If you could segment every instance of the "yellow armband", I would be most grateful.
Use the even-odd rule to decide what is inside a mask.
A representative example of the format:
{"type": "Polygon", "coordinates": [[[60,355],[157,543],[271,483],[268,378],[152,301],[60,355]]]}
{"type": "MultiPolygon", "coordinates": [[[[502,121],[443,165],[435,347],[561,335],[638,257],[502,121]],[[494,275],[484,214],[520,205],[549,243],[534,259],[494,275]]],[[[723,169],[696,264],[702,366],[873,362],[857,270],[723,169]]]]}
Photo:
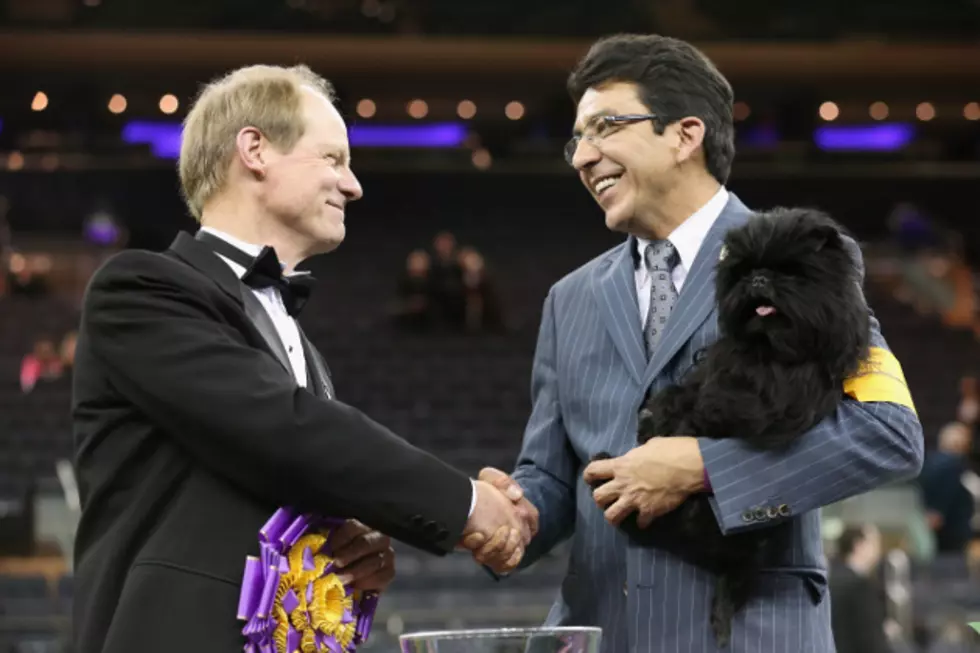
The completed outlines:
{"type": "Polygon", "coordinates": [[[844,393],[859,402],[889,402],[904,406],[916,413],[914,404],[899,361],[891,352],[883,348],[871,347],[869,359],[863,363],[857,374],[847,379],[844,384],[844,393]]]}

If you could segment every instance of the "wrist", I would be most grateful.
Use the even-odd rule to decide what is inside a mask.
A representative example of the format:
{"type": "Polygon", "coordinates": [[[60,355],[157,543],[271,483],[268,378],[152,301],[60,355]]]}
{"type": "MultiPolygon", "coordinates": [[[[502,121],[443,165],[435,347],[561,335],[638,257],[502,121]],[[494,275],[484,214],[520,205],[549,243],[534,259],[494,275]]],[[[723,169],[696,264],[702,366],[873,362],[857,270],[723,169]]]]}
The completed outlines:
{"type": "Polygon", "coordinates": [[[710,491],[710,485],[703,459],[698,442],[694,437],[686,438],[685,454],[686,453],[685,469],[689,470],[684,486],[689,494],[694,494],[706,491],[710,491]]]}

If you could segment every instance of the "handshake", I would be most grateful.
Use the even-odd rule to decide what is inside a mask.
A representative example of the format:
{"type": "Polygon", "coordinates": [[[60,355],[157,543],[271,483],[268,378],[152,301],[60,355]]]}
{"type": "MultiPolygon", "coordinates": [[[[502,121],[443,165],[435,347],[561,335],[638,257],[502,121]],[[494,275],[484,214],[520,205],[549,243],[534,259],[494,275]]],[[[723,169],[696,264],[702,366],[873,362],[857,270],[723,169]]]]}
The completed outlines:
{"type": "Polygon", "coordinates": [[[524,496],[520,487],[508,474],[493,468],[484,468],[475,482],[475,505],[462,535],[460,545],[471,552],[475,560],[499,573],[509,572],[518,566],[531,539],[538,533],[538,511],[524,496]]]}

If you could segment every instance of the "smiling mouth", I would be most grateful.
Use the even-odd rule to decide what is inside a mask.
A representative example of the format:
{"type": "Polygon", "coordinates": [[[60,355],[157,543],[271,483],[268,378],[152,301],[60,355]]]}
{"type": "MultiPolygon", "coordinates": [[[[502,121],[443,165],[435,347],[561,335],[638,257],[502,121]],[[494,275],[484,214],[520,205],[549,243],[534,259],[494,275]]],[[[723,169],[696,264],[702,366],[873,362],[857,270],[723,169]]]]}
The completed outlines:
{"type": "Polygon", "coordinates": [[[603,192],[616,185],[616,184],[622,176],[622,174],[604,176],[593,183],[593,189],[597,197],[600,196],[603,192]]]}

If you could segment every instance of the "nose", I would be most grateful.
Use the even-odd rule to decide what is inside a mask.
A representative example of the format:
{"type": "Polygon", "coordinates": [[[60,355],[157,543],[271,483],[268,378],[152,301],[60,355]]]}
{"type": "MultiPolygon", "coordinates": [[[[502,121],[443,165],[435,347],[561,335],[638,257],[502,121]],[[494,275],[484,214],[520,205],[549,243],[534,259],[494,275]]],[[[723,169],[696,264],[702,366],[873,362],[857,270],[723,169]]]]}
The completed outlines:
{"type": "Polygon", "coordinates": [[[354,201],[360,199],[363,195],[363,190],[360,183],[352,171],[346,170],[340,174],[340,178],[338,182],[338,188],[344,195],[348,201],[354,201]]]}
{"type": "Polygon", "coordinates": [[[601,159],[601,152],[591,143],[587,140],[583,138],[578,142],[572,158],[572,165],[576,170],[581,171],[594,165],[601,159]]]}
{"type": "Polygon", "coordinates": [[[769,278],[762,274],[756,274],[752,279],[751,284],[752,288],[757,289],[761,289],[767,287],[769,284],[769,278]]]}

